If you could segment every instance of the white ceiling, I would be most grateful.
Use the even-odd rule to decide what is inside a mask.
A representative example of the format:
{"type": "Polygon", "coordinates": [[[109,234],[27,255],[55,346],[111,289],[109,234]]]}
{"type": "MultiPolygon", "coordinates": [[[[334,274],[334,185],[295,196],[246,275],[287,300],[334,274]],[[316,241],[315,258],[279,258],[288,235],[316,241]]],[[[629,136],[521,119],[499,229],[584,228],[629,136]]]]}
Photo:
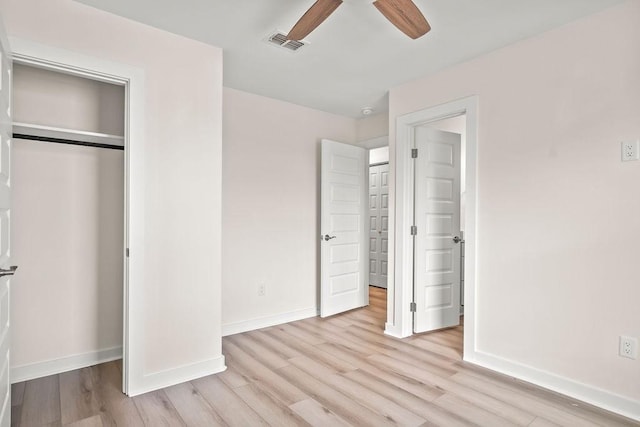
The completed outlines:
{"type": "Polygon", "coordinates": [[[373,107],[376,113],[387,111],[387,90],[393,87],[561,25],[619,3],[624,0],[414,0],[432,26],[432,31],[418,40],[409,39],[384,18],[368,0],[347,0],[321,25],[307,37],[309,45],[294,53],[266,44],[263,40],[276,28],[287,33],[302,14],[313,4],[314,0],[76,0],[84,3],[162,29],[224,48],[224,86],[230,87],[350,117],[361,117],[362,107],[373,107]]]}

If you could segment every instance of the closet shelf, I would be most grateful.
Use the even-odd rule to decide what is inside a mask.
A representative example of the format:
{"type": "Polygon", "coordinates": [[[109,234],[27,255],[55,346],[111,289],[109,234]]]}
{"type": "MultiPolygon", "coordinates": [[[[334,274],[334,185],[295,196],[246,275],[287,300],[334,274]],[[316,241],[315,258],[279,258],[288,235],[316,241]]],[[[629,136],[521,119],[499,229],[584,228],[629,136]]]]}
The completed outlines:
{"type": "Polygon", "coordinates": [[[25,135],[42,138],[53,138],[63,140],[75,141],[92,144],[105,145],[117,147],[124,147],[124,137],[122,136],[92,132],[46,126],[25,123],[13,122],[13,134],[25,135]]]}

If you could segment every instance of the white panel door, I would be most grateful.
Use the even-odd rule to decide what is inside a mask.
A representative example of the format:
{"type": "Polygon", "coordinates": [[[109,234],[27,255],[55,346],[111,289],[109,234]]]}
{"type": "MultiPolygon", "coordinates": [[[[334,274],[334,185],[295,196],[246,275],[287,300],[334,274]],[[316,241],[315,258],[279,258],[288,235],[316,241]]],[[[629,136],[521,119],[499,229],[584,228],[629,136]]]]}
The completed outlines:
{"type": "Polygon", "coordinates": [[[416,128],[416,147],[419,153],[415,163],[415,224],[417,228],[415,239],[415,258],[414,293],[416,308],[414,315],[414,332],[424,332],[458,325],[460,312],[460,269],[461,244],[455,240],[460,234],[460,135],[426,128],[416,128]]]}
{"type": "Polygon", "coordinates": [[[369,167],[369,262],[369,284],[387,289],[388,249],[388,219],[389,199],[388,195],[389,191],[389,164],[383,164],[369,167]]]}
{"type": "Polygon", "coordinates": [[[367,271],[368,237],[366,222],[368,209],[367,202],[366,149],[328,140],[322,140],[321,192],[321,316],[324,317],[367,305],[368,301],[367,271]]]}
{"type": "Polygon", "coordinates": [[[10,154],[12,125],[11,116],[11,56],[5,34],[0,34],[0,41],[0,406],[0,427],[7,427],[11,426],[10,380],[9,376],[10,340],[9,328],[10,276],[15,271],[15,267],[9,267],[10,257],[9,238],[10,222],[10,154]]]}

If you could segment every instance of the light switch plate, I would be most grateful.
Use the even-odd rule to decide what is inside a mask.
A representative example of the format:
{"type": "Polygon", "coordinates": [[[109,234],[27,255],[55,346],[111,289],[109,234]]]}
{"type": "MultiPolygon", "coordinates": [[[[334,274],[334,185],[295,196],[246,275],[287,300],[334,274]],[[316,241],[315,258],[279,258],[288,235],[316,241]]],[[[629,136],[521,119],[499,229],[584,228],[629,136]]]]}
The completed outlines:
{"type": "Polygon", "coordinates": [[[622,161],[631,161],[639,159],[638,140],[634,141],[623,141],[621,144],[621,149],[622,161]]]}

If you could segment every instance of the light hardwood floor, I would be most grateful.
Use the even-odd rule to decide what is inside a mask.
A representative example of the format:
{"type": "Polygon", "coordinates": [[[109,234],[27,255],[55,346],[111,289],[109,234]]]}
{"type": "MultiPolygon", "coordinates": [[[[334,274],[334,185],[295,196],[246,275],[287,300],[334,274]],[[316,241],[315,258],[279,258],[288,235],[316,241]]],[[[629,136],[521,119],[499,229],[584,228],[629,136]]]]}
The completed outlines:
{"type": "Polygon", "coordinates": [[[121,368],[118,361],[17,384],[12,387],[12,426],[30,427],[49,426],[91,427],[96,426],[263,426],[384,426],[388,425],[423,426],[597,426],[636,426],[640,424],[540,388],[466,364],[461,361],[463,327],[398,340],[383,335],[386,295],[384,289],[370,288],[370,307],[323,319],[314,318],[227,337],[222,340],[228,370],[223,373],[132,398],[121,395],[121,368]]]}

